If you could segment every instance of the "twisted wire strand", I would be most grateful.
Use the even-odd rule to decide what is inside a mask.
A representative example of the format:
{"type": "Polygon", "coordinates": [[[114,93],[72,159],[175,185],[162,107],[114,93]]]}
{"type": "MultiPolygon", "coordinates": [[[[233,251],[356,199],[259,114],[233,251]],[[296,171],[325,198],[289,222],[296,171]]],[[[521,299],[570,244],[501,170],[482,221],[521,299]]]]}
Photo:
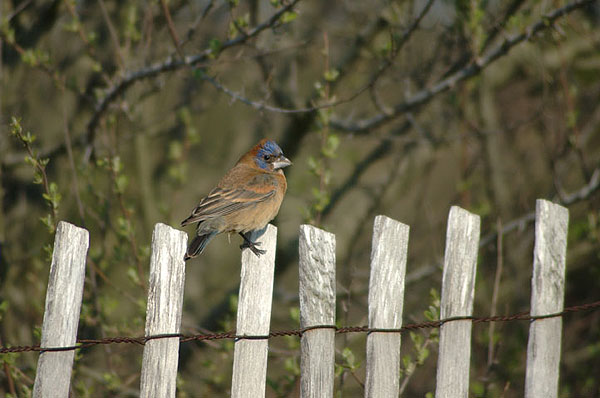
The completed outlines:
{"type": "Polygon", "coordinates": [[[458,321],[471,321],[475,324],[494,322],[533,321],[561,317],[568,314],[593,310],[600,308],[600,301],[567,307],[562,311],[550,314],[532,316],[527,312],[522,312],[509,315],[490,316],[486,317],[464,316],[450,317],[435,321],[429,321],[404,325],[400,328],[370,328],[366,326],[351,326],[339,327],[335,325],[317,325],[296,329],[272,331],[265,335],[238,335],[232,331],[228,332],[188,335],[179,333],[159,334],[150,336],[136,337],[123,336],[98,339],[78,339],[76,345],[61,347],[43,347],[39,345],[21,346],[10,346],[0,347],[0,354],[31,352],[54,352],[71,351],[99,345],[114,344],[130,344],[145,345],[147,341],[169,338],[177,338],[183,343],[194,341],[207,341],[228,339],[239,340],[264,340],[286,336],[301,336],[309,331],[323,329],[332,329],[336,334],[355,333],[401,333],[415,330],[439,328],[446,323],[458,321]]]}

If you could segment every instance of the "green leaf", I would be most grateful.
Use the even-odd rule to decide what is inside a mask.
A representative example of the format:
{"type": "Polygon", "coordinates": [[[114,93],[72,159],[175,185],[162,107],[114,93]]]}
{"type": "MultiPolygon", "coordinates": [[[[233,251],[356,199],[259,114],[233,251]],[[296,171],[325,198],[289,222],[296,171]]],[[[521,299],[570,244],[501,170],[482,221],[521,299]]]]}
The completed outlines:
{"type": "Polygon", "coordinates": [[[142,35],[140,31],[137,26],[138,14],[138,8],[135,4],[130,4],[126,11],[125,20],[125,36],[135,42],[139,41],[141,39],[142,35]]]}
{"type": "Polygon", "coordinates": [[[128,184],[128,178],[126,175],[120,174],[122,175],[118,175],[115,181],[115,183],[116,189],[118,193],[124,193],[126,188],[128,184]]]}
{"type": "MultiPolygon", "coordinates": [[[[42,249],[45,255],[45,257],[46,261],[50,262],[52,260],[53,252],[53,247],[50,243],[46,243],[48,244],[43,245],[42,249]]],[[[54,225],[52,225],[49,229],[49,233],[54,233],[55,231],[54,225]]]]}
{"type": "Polygon", "coordinates": [[[28,49],[21,53],[21,60],[26,64],[33,67],[38,65],[38,59],[35,52],[32,49],[28,49]]]}
{"type": "Polygon", "coordinates": [[[297,17],[297,13],[293,11],[288,11],[283,14],[281,18],[281,22],[284,24],[294,21],[297,17]]]}
{"type": "Polygon", "coordinates": [[[299,307],[295,306],[293,307],[291,307],[289,311],[290,311],[290,317],[294,322],[299,323],[300,321],[300,312],[299,307]]]}
{"type": "Polygon", "coordinates": [[[60,195],[59,193],[57,184],[55,182],[51,182],[49,185],[49,190],[51,197],[55,197],[60,195]]]}
{"type": "Polygon", "coordinates": [[[209,48],[211,51],[211,55],[214,55],[212,56],[217,57],[219,54],[221,50],[222,46],[222,44],[220,40],[216,38],[214,38],[209,41],[209,48]]]}
{"type": "Polygon", "coordinates": [[[90,31],[87,35],[87,40],[91,43],[89,44],[95,45],[98,39],[98,34],[94,31],[90,31]]]}
{"type": "Polygon", "coordinates": [[[78,32],[81,28],[81,24],[78,18],[73,18],[70,22],[63,24],[63,29],[67,32],[72,32],[70,33],[78,32]]]}
{"type": "Polygon", "coordinates": [[[112,168],[115,173],[118,174],[122,171],[123,167],[122,163],[119,156],[114,156],[116,157],[112,158],[112,168]]]}
{"type": "Polygon", "coordinates": [[[233,294],[229,296],[229,308],[232,313],[233,313],[237,312],[238,304],[238,296],[235,294],[233,294]]]}
{"type": "Polygon", "coordinates": [[[92,65],[91,67],[93,72],[98,73],[102,71],[102,67],[101,63],[98,62],[94,60],[93,62],[92,60],[92,65]]]}
{"type": "Polygon", "coordinates": [[[402,361],[404,369],[409,369],[412,363],[412,357],[409,355],[405,355],[402,359],[402,361]]]}
{"type": "Polygon", "coordinates": [[[324,79],[329,82],[332,82],[336,80],[339,76],[339,71],[336,69],[333,68],[328,70],[324,73],[324,79]]]}
{"type": "Polygon", "coordinates": [[[41,173],[36,169],[34,172],[33,183],[39,185],[43,183],[43,177],[41,173]]]}
{"type": "Polygon", "coordinates": [[[414,332],[410,332],[409,334],[412,341],[414,345],[418,347],[422,345],[424,340],[422,335],[418,333],[414,332]]]}
{"type": "Polygon", "coordinates": [[[315,171],[319,168],[319,163],[315,157],[311,155],[310,155],[307,160],[307,163],[310,170],[314,172],[315,171]]]}
{"type": "Polygon", "coordinates": [[[249,13],[247,13],[242,16],[237,18],[236,17],[236,22],[237,26],[241,28],[245,28],[249,26],[249,23],[250,17],[249,13]]]}
{"type": "Polygon", "coordinates": [[[130,224],[127,220],[127,219],[121,216],[120,215],[117,219],[117,232],[120,236],[125,238],[129,236],[130,234],[130,224]]]}
{"type": "Polygon", "coordinates": [[[342,356],[345,362],[345,365],[352,369],[356,368],[356,360],[355,356],[353,352],[349,347],[345,347],[342,352],[342,356]]]}
{"type": "Polygon", "coordinates": [[[178,140],[174,140],[169,143],[168,154],[168,159],[171,160],[177,160],[181,158],[183,153],[183,147],[182,143],[178,140]]]}
{"type": "MultiPolygon", "coordinates": [[[[575,128],[577,123],[578,117],[578,111],[576,110],[572,110],[567,112],[567,127],[571,128],[571,129],[575,128]]],[[[573,140],[575,139],[573,135],[569,137],[571,142],[571,137],[573,140]]]]}
{"type": "Polygon", "coordinates": [[[300,368],[297,360],[296,357],[288,357],[284,362],[284,368],[286,372],[291,374],[298,375],[300,374],[300,368]]]}
{"type": "Polygon", "coordinates": [[[121,384],[120,378],[114,373],[112,372],[106,372],[102,374],[103,382],[103,383],[109,390],[114,391],[118,390],[120,388],[121,384]]]}
{"type": "Polygon", "coordinates": [[[322,126],[327,126],[329,123],[330,116],[331,112],[330,109],[320,109],[318,112],[318,119],[322,126]]]}
{"type": "Polygon", "coordinates": [[[418,352],[417,357],[417,361],[419,365],[422,365],[429,356],[430,351],[429,350],[429,349],[422,347],[418,352]]]}
{"type": "Polygon", "coordinates": [[[9,302],[5,300],[4,299],[1,303],[0,301],[0,321],[2,320],[3,316],[4,312],[5,314],[9,307],[9,302]]]}
{"type": "Polygon", "coordinates": [[[335,364],[335,377],[337,378],[341,376],[344,371],[344,367],[338,364],[335,364]]]}
{"type": "Polygon", "coordinates": [[[40,219],[45,226],[47,227],[50,232],[53,232],[54,228],[54,224],[53,219],[51,214],[46,214],[46,215],[40,218],[40,219]]]}
{"type": "Polygon", "coordinates": [[[128,277],[134,284],[139,285],[140,283],[139,275],[138,274],[136,270],[132,267],[128,267],[126,273],[128,277]]]}
{"type": "Polygon", "coordinates": [[[104,157],[105,158],[100,158],[96,160],[96,164],[98,167],[105,168],[107,166],[108,162],[108,158],[104,157]]]}
{"type": "Polygon", "coordinates": [[[334,134],[330,134],[327,138],[326,144],[324,148],[322,150],[323,155],[327,157],[332,158],[336,157],[336,152],[340,144],[340,139],[338,135],[334,134]]]}

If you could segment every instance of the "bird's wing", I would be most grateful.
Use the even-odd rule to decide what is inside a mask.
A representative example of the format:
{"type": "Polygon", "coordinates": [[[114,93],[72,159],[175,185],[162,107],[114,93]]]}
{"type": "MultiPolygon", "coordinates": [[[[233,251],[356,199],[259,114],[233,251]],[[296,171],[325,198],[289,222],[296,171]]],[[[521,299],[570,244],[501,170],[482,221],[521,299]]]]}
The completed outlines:
{"type": "Polygon", "coordinates": [[[243,188],[230,189],[217,187],[206,196],[193,211],[191,215],[180,224],[182,226],[212,218],[227,215],[231,213],[248,207],[271,198],[275,194],[276,190],[272,189],[265,192],[260,192],[243,188]]]}

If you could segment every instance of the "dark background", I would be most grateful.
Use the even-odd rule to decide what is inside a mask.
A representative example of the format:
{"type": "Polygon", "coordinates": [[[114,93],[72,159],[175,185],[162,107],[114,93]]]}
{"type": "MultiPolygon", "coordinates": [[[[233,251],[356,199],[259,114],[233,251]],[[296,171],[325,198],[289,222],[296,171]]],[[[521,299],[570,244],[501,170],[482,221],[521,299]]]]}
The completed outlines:
{"type": "MultiPolygon", "coordinates": [[[[509,314],[529,309],[533,240],[531,215],[538,197],[565,204],[570,209],[565,306],[598,300],[600,273],[598,167],[600,156],[600,9],[597,2],[575,3],[560,1],[298,1],[284,13],[279,1],[13,1],[1,2],[0,169],[0,345],[38,344],[55,223],[61,219],[89,229],[91,239],[79,337],[143,336],[150,240],[153,225],[159,221],[176,227],[242,154],[264,136],[275,139],[295,165],[286,169],[288,192],[275,223],[279,228],[272,330],[297,328],[297,239],[299,224],[312,223],[337,235],[338,324],[367,324],[367,294],[373,217],[380,213],[410,225],[404,323],[423,321],[439,292],[447,216],[452,204],[482,216],[482,244],[479,256],[474,315],[509,314]],[[23,161],[28,151],[16,134],[13,117],[37,139],[27,144],[35,161],[23,161]],[[493,287],[499,262],[504,267],[497,290],[493,287]],[[569,4],[566,15],[554,19],[551,13],[569,4]],[[42,173],[34,166],[45,159],[50,160],[42,173]]],[[[185,334],[235,329],[235,295],[239,281],[239,236],[220,236],[211,243],[201,257],[188,262],[182,330],[185,334]]],[[[521,397],[523,392],[528,323],[496,324],[490,346],[488,323],[473,326],[471,395],[478,397],[521,397]]],[[[564,317],[560,386],[560,397],[600,397],[600,312],[588,312],[564,317]]],[[[77,353],[73,381],[73,396],[135,396],[139,383],[142,348],[122,345],[89,348],[77,353]]],[[[178,397],[226,396],[231,385],[232,341],[182,344],[178,397]]],[[[420,397],[435,390],[436,336],[427,331],[402,338],[403,396],[420,397]]],[[[297,395],[299,342],[293,337],[271,340],[267,397],[297,395]]],[[[337,336],[336,396],[362,396],[365,334],[337,336]]],[[[34,379],[37,353],[1,356],[0,392],[26,396],[34,379]]]]}

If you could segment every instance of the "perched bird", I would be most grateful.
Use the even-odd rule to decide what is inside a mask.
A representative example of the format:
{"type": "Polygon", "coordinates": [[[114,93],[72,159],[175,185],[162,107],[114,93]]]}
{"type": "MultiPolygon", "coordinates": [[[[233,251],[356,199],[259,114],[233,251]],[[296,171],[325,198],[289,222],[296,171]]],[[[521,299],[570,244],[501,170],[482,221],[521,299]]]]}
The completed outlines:
{"type": "Polygon", "coordinates": [[[282,169],[292,164],[290,160],[285,157],[280,147],[273,140],[263,139],[239,159],[235,165],[221,180],[216,187],[204,198],[200,202],[188,218],[182,221],[181,226],[197,223],[196,236],[189,246],[184,259],[187,260],[199,255],[214,236],[224,232],[230,233],[235,232],[240,234],[244,240],[241,249],[248,248],[258,257],[266,251],[256,248],[261,242],[252,242],[247,234],[251,231],[264,228],[277,214],[287,188],[287,183],[282,169]]]}

